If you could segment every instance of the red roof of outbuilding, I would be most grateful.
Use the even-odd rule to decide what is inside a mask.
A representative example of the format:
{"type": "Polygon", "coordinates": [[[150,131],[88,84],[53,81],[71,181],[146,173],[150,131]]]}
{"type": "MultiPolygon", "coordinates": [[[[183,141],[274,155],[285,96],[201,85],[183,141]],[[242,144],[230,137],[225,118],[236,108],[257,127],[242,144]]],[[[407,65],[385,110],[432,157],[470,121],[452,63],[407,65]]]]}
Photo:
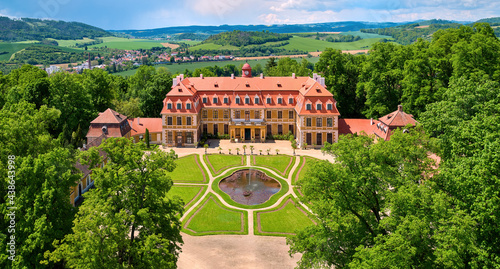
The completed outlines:
{"type": "Polygon", "coordinates": [[[150,133],[161,133],[162,131],[162,118],[134,118],[132,119],[128,119],[130,125],[132,129],[131,131],[131,135],[135,135],[144,134],[146,130],[146,128],[148,129],[150,133]]]}
{"type": "Polygon", "coordinates": [[[392,128],[399,127],[403,127],[409,124],[414,125],[418,123],[413,117],[413,115],[405,113],[402,109],[402,105],[399,105],[397,110],[384,116],[378,119],[382,122],[392,128]]]}
{"type": "Polygon", "coordinates": [[[127,117],[109,108],[108,109],[101,113],[99,113],[99,116],[90,123],[100,123],[104,124],[109,123],[107,124],[114,123],[120,123],[127,119],[127,117]]]}
{"type": "Polygon", "coordinates": [[[338,130],[340,135],[353,134],[358,133],[356,134],[361,134],[361,132],[364,132],[369,135],[373,133],[374,126],[379,122],[373,120],[373,124],[372,125],[372,120],[368,119],[339,119],[338,122],[338,130]]]}

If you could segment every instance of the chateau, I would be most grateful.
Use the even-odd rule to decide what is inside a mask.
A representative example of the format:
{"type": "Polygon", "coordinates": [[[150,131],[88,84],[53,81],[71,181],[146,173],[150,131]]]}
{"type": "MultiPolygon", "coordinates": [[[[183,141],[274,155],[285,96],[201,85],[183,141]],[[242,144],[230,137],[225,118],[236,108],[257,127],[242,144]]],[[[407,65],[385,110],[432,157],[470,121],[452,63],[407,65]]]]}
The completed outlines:
{"type": "Polygon", "coordinates": [[[169,146],[194,146],[203,134],[222,135],[228,135],[233,142],[263,142],[268,135],[286,134],[290,131],[296,138],[299,145],[320,146],[327,142],[332,143],[338,141],[338,119],[339,115],[333,95],[325,87],[324,78],[315,74],[313,78],[307,77],[298,77],[293,74],[289,77],[264,77],[261,73],[260,77],[252,77],[250,64],[246,63],[243,67],[241,77],[205,77],[185,78],[181,75],[174,79],[172,89],[166,96],[163,102],[162,119],[162,144],[169,146]]]}

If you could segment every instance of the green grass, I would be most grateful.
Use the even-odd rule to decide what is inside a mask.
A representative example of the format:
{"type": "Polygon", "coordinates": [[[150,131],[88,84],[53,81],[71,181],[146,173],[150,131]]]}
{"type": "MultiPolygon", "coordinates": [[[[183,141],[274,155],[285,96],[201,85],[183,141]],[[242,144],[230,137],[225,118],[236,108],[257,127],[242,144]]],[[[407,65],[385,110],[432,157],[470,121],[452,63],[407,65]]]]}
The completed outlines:
{"type": "Polygon", "coordinates": [[[0,42],[0,54],[0,61],[8,61],[12,55],[13,54],[27,47],[32,46],[32,44],[28,43],[8,43],[0,42]],[[3,52],[8,52],[6,53],[3,52]]]}
{"type": "Polygon", "coordinates": [[[246,165],[246,160],[244,155],[227,155],[211,154],[209,155],[204,155],[204,160],[214,176],[221,174],[223,171],[229,168],[237,166],[242,166],[246,165]]]}
{"type": "MultiPolygon", "coordinates": [[[[230,64],[235,65],[237,68],[247,62],[253,67],[259,63],[264,69],[266,62],[267,64],[268,59],[261,59],[259,60],[248,60],[224,61],[216,62],[218,61],[213,61],[186,63],[175,64],[167,65],[165,64],[153,66],[157,69],[160,67],[164,67],[168,69],[172,74],[179,73],[185,73],[186,69],[192,72],[193,71],[198,68],[199,69],[210,66],[214,66],[223,67],[230,64]]],[[[124,71],[122,72],[114,73],[114,75],[118,75],[124,77],[131,76],[137,72],[136,68],[131,70],[124,71]]],[[[305,58],[313,64],[319,61],[319,57],[305,58]]],[[[292,58],[300,62],[303,59],[299,58],[292,58]]]]}
{"type": "Polygon", "coordinates": [[[210,50],[238,50],[239,48],[235,46],[229,45],[225,45],[225,46],[212,43],[204,43],[206,44],[201,44],[188,48],[192,51],[201,50],[199,49],[210,50]]]}
{"type": "Polygon", "coordinates": [[[171,189],[167,194],[167,198],[173,198],[174,196],[178,196],[184,203],[184,209],[187,210],[203,195],[204,191],[206,188],[206,186],[182,185],[174,185],[171,189]]]}
{"type": "MultiPolygon", "coordinates": [[[[84,43],[94,41],[94,39],[90,39],[85,37],[86,38],[81,39],[71,40],[66,40],[54,39],[50,38],[48,39],[54,40],[58,42],[59,46],[66,47],[73,47],[77,44],[75,43],[84,43]]],[[[85,48],[80,48],[83,49],[85,48]]]]}
{"type": "Polygon", "coordinates": [[[263,211],[254,211],[254,233],[257,235],[270,235],[275,236],[293,234],[298,230],[304,229],[306,227],[314,224],[314,223],[309,216],[309,214],[292,196],[288,196],[278,207],[263,211]],[[261,231],[258,229],[259,219],[260,217],[260,223],[261,231]]]}
{"type": "Polygon", "coordinates": [[[102,37],[103,43],[90,46],[88,47],[91,48],[104,47],[111,48],[127,50],[144,49],[150,49],[153,47],[164,47],[160,44],[165,42],[159,41],[140,39],[132,39],[117,37],[102,37]]]}
{"type": "Polygon", "coordinates": [[[390,36],[388,36],[371,33],[364,33],[360,31],[349,31],[347,32],[343,32],[339,34],[344,35],[348,35],[359,36],[363,39],[374,38],[379,38],[394,39],[390,36]]]}
{"type": "Polygon", "coordinates": [[[352,42],[329,42],[321,40],[317,40],[309,38],[295,36],[290,39],[288,44],[281,48],[288,49],[296,49],[310,52],[317,51],[322,51],[326,48],[331,48],[343,50],[358,50],[369,49],[372,45],[380,40],[380,38],[373,38],[363,39],[358,41],[352,42]]]}
{"type": "Polygon", "coordinates": [[[261,204],[255,205],[246,205],[240,204],[231,199],[231,197],[219,188],[219,182],[225,177],[231,174],[235,171],[243,169],[249,169],[247,168],[236,168],[228,170],[220,175],[213,181],[211,185],[213,191],[217,193],[229,204],[240,208],[249,209],[256,209],[263,208],[271,206],[277,202],[279,198],[288,192],[289,188],[288,183],[284,180],[278,177],[269,174],[269,172],[263,169],[256,167],[252,167],[252,169],[258,170],[266,173],[266,175],[271,177],[276,180],[280,183],[281,187],[280,191],[270,197],[269,200],[261,204]]]}
{"type": "Polygon", "coordinates": [[[288,175],[291,169],[295,163],[295,157],[288,155],[255,155],[251,157],[251,159],[254,165],[259,166],[266,167],[271,169],[277,172],[282,176],[286,178],[288,175]],[[255,163],[253,160],[255,156],[255,163]]]}
{"type": "Polygon", "coordinates": [[[304,178],[304,176],[309,168],[311,163],[318,160],[320,160],[315,158],[306,156],[301,156],[299,164],[297,168],[294,172],[292,176],[292,185],[298,184],[297,183],[297,181],[299,181],[304,178]],[[304,162],[306,162],[305,163],[302,169],[301,168],[304,162]],[[298,174],[298,179],[297,177],[298,174]]]}
{"type": "Polygon", "coordinates": [[[173,172],[168,173],[174,182],[193,183],[208,183],[208,175],[203,167],[199,158],[199,155],[195,154],[191,154],[180,158],[175,161],[177,165],[173,172]],[[198,164],[196,163],[198,159],[198,164]]]}
{"type": "Polygon", "coordinates": [[[208,195],[188,216],[184,221],[183,226],[183,231],[189,234],[194,235],[225,234],[248,234],[248,219],[247,212],[245,211],[230,209],[221,204],[214,195],[208,195]]]}

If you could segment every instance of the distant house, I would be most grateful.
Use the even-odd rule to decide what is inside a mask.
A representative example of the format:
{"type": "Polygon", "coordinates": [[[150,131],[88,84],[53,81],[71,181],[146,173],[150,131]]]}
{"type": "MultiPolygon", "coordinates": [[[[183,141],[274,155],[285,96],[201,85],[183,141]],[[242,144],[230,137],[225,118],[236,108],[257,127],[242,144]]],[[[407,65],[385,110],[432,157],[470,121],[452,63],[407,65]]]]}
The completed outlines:
{"type": "Polygon", "coordinates": [[[53,65],[50,66],[44,70],[48,73],[48,75],[54,74],[53,73],[61,71],[61,68],[57,66],[53,65]]]}

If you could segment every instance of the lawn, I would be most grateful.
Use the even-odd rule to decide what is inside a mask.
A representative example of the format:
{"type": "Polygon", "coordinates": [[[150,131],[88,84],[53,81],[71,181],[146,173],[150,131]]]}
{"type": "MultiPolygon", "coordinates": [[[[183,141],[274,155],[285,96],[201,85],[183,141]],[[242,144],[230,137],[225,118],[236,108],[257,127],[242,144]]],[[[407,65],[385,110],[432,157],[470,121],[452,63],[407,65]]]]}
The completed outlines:
{"type": "MultiPolygon", "coordinates": [[[[75,43],[85,43],[94,41],[94,39],[90,39],[85,37],[83,39],[67,40],[54,39],[50,38],[49,39],[57,41],[59,46],[66,47],[73,47],[77,44],[75,43]]],[[[85,48],[80,48],[83,49],[85,48]]]]}
{"type": "Polygon", "coordinates": [[[216,197],[212,195],[208,195],[192,213],[185,219],[183,226],[183,231],[189,234],[194,235],[225,234],[248,234],[247,216],[247,212],[245,211],[229,209],[218,202],[216,197]]]}
{"type": "MultiPolygon", "coordinates": [[[[236,61],[207,61],[187,63],[166,64],[156,65],[153,67],[157,68],[162,67],[166,67],[172,74],[181,73],[185,73],[186,69],[192,72],[193,71],[198,68],[200,69],[205,67],[212,66],[224,67],[224,66],[229,64],[234,65],[237,67],[247,62],[253,67],[258,64],[259,64],[264,68],[268,60],[266,59],[262,59],[260,60],[252,60],[244,61],[246,60],[236,61]]],[[[124,77],[131,76],[136,73],[137,69],[133,69],[113,74],[116,75],[122,76],[124,77]]],[[[318,61],[319,57],[314,58],[308,58],[309,61],[314,63],[318,61]]]]}
{"type": "Polygon", "coordinates": [[[221,174],[223,171],[229,168],[237,166],[244,166],[245,164],[245,156],[243,155],[225,155],[215,154],[212,154],[208,155],[204,155],[205,161],[207,165],[211,171],[214,176],[221,174]]]}
{"type": "Polygon", "coordinates": [[[197,154],[190,154],[192,155],[185,156],[180,158],[175,161],[177,165],[173,172],[168,173],[174,182],[193,183],[208,183],[208,174],[204,174],[207,172],[203,168],[197,154]]]}
{"type": "Polygon", "coordinates": [[[204,186],[196,186],[190,185],[192,186],[184,185],[174,185],[171,189],[167,194],[168,199],[169,198],[173,198],[174,196],[178,196],[184,202],[184,206],[185,210],[189,209],[196,201],[198,198],[202,196],[206,187],[204,186]]]}
{"type": "Polygon", "coordinates": [[[327,48],[333,48],[343,50],[357,50],[370,49],[371,45],[379,41],[381,38],[371,38],[363,39],[358,41],[350,42],[329,42],[321,40],[317,40],[309,38],[295,36],[290,39],[288,44],[280,48],[289,49],[296,49],[310,52],[317,51],[323,51],[327,48]]]}
{"type": "Polygon", "coordinates": [[[99,47],[103,47],[119,49],[127,50],[144,49],[150,49],[153,47],[162,47],[162,41],[151,40],[141,39],[133,39],[117,37],[106,37],[102,38],[103,43],[89,46],[89,48],[99,47]]]}
{"type": "Polygon", "coordinates": [[[254,212],[254,230],[256,235],[274,235],[272,236],[281,235],[294,234],[295,231],[302,229],[310,225],[315,224],[309,216],[309,214],[296,200],[289,196],[283,200],[283,202],[276,208],[264,211],[258,211],[254,212]]]}
{"type": "Polygon", "coordinates": [[[34,45],[30,43],[14,43],[0,42],[0,61],[8,61],[12,55],[13,54],[25,48],[34,45]]]}
{"type": "Polygon", "coordinates": [[[300,159],[300,162],[297,168],[294,172],[292,176],[292,185],[295,185],[299,180],[303,179],[312,162],[317,161],[318,161],[318,159],[311,157],[306,156],[302,156],[300,159]]]}
{"type": "Polygon", "coordinates": [[[253,165],[260,166],[270,168],[275,171],[283,177],[287,177],[289,172],[295,163],[295,157],[288,155],[253,155],[253,165]]]}

